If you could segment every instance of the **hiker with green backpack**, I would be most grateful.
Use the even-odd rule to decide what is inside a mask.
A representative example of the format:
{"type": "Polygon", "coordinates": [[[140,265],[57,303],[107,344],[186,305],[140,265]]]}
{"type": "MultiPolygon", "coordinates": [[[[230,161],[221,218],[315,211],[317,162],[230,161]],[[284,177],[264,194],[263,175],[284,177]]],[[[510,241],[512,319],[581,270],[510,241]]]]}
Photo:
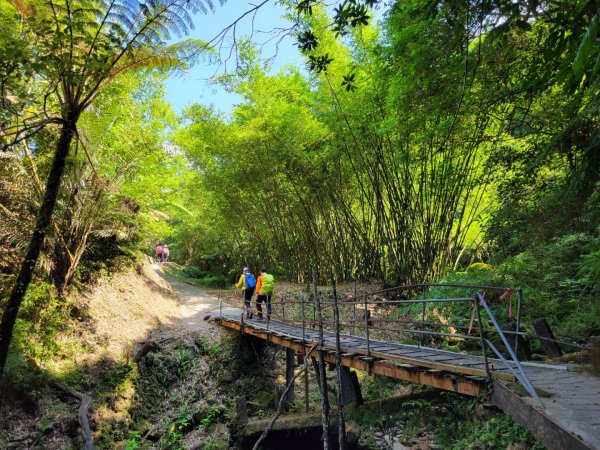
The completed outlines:
{"type": "Polygon", "coordinates": [[[256,302],[256,307],[258,311],[258,316],[259,320],[263,318],[262,309],[262,301],[266,302],[267,310],[267,320],[270,320],[272,310],[271,303],[271,298],[274,291],[275,281],[274,276],[268,273],[266,268],[260,268],[260,275],[258,278],[256,288],[257,297],[256,302]]]}

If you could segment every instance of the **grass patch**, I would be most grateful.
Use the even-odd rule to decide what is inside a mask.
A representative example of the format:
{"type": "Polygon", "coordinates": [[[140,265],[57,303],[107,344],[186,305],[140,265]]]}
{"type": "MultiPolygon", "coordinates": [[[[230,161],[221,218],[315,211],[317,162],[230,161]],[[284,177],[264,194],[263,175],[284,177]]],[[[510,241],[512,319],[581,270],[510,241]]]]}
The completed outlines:
{"type": "Polygon", "coordinates": [[[230,284],[224,275],[216,275],[193,266],[177,266],[169,265],[162,268],[167,275],[195,285],[211,288],[227,288],[230,284]]]}

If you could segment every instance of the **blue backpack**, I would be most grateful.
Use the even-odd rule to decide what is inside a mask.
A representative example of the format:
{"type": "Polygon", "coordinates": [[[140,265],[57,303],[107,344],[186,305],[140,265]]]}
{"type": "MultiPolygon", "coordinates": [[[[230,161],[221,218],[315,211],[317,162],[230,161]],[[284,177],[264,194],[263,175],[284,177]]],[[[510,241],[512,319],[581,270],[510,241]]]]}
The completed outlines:
{"type": "Polygon", "coordinates": [[[256,280],[254,276],[250,273],[244,273],[246,280],[246,288],[252,288],[256,287],[256,280]]]}

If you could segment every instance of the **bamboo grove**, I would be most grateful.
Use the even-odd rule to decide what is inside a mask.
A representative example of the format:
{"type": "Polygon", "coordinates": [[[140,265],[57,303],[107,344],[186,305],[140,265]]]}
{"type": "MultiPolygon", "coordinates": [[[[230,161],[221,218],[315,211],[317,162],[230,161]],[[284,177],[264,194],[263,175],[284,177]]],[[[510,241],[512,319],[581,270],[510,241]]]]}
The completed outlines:
{"type": "MultiPolygon", "coordinates": [[[[586,39],[596,40],[593,2],[535,4],[526,2],[510,5],[499,2],[434,2],[418,0],[393,3],[380,26],[348,27],[340,40],[324,10],[315,8],[305,19],[298,38],[311,70],[309,74],[290,68],[269,76],[251,44],[243,48],[239,73],[221,78],[221,83],[244,98],[227,119],[206,108],[194,105],[187,110],[177,141],[198,170],[202,196],[212,221],[197,224],[196,231],[215,246],[208,254],[224,256],[228,263],[271,264],[290,278],[302,280],[311,266],[344,279],[375,278],[390,282],[414,282],[439,278],[449,269],[466,267],[499,250],[506,256],[524,249],[531,243],[577,229],[593,233],[598,224],[597,201],[592,194],[598,179],[597,71],[589,61],[599,56],[586,39]],[[559,200],[578,205],[572,214],[558,206],[559,200]],[[538,208],[546,208],[546,219],[535,218],[538,208]],[[581,11],[577,16],[563,11],[567,6],[581,11]],[[560,33],[566,29],[577,31],[568,36],[560,33]]],[[[196,264],[210,266],[210,256],[196,264]]]]}

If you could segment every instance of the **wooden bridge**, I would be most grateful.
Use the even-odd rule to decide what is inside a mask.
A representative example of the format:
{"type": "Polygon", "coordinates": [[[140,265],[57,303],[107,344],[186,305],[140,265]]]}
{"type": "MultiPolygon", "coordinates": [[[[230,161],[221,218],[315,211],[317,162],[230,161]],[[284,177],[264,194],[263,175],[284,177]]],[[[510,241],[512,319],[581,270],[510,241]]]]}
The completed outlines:
{"type": "MultiPolygon", "coordinates": [[[[317,344],[326,362],[333,364],[338,360],[342,367],[356,369],[471,396],[478,396],[488,390],[486,380],[492,380],[492,402],[529,430],[547,449],[600,449],[600,379],[584,373],[579,373],[566,366],[539,364],[519,361],[516,356],[520,333],[506,334],[498,324],[489,303],[484,296],[445,298],[428,298],[393,300],[400,293],[404,296],[414,290],[425,292],[422,285],[365,294],[363,298],[340,302],[334,295],[315,293],[308,302],[303,296],[290,300],[279,300],[274,303],[273,320],[244,319],[241,309],[222,307],[213,317],[219,325],[288,348],[288,365],[294,354],[304,355],[317,344]],[[431,305],[462,305],[462,311],[473,305],[468,333],[459,334],[455,331],[466,326],[443,324],[449,332],[431,331],[440,323],[425,322],[427,307],[431,305]],[[480,354],[445,350],[425,345],[425,339],[451,338],[479,348],[480,354]],[[390,319],[390,312],[411,306],[414,314],[416,304],[424,320],[414,321],[405,316],[390,319]],[[475,325],[479,336],[469,334],[475,325]],[[400,342],[399,335],[404,335],[403,341],[412,340],[410,344],[400,342]],[[481,319],[482,312],[487,314],[487,321],[481,319]],[[498,351],[498,340],[505,345],[498,351]],[[495,345],[492,332],[497,336],[495,345]]],[[[519,323],[522,298],[518,289],[517,319],[519,323]]],[[[511,290],[503,289],[504,297],[511,290]]]]}

